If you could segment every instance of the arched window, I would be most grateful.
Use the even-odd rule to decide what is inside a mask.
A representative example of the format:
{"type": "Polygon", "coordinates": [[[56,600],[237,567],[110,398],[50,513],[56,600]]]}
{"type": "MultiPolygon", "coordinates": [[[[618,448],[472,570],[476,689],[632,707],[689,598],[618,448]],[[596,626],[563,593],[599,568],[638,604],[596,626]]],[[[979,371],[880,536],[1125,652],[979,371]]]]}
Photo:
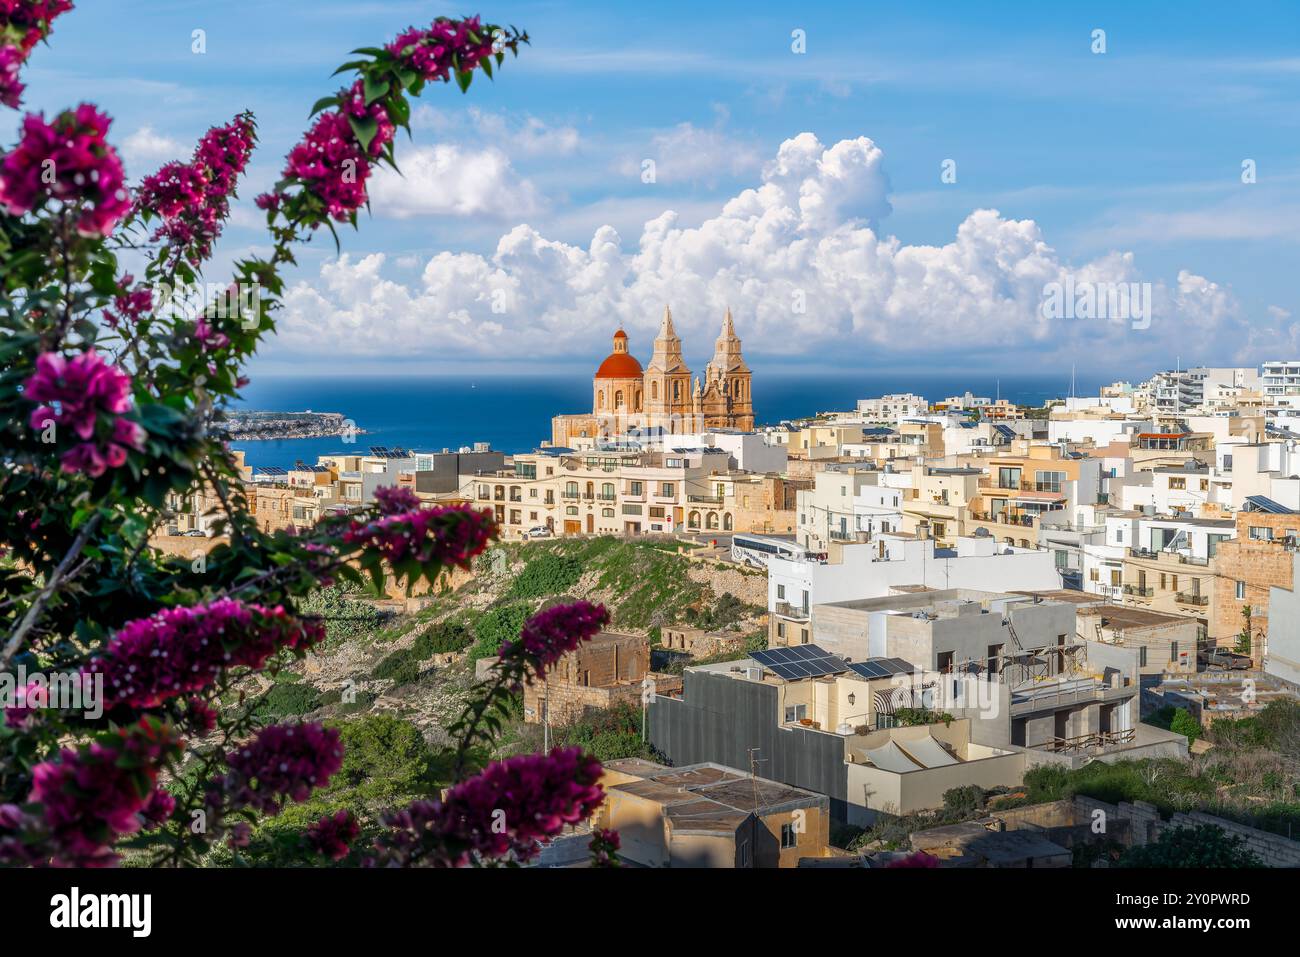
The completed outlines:
{"type": "Polygon", "coordinates": [[[613,483],[602,483],[601,490],[601,495],[604,500],[613,500],[615,496],[615,487],[613,483]]]}
{"type": "Polygon", "coordinates": [[[566,495],[573,497],[577,497],[578,493],[578,484],[574,481],[570,481],[566,483],[566,489],[565,487],[566,495]]]}
{"type": "Polygon", "coordinates": [[[614,408],[618,409],[624,406],[624,398],[622,390],[615,391],[614,400],[614,408]]]}
{"type": "Polygon", "coordinates": [[[601,513],[603,518],[611,518],[611,519],[615,517],[615,513],[614,509],[610,508],[604,508],[601,513]]]}
{"type": "Polygon", "coordinates": [[[642,394],[638,389],[634,394],[634,400],[633,409],[634,411],[642,407],[642,394]]]}
{"type": "Polygon", "coordinates": [[[733,526],[733,519],[731,513],[724,513],[723,518],[723,530],[732,530],[733,526]]]}
{"type": "Polygon", "coordinates": [[[706,528],[711,529],[718,529],[718,516],[716,512],[709,511],[711,512],[706,513],[706,528]]]}
{"type": "Polygon", "coordinates": [[[680,381],[673,381],[673,398],[675,401],[680,399],[680,381]]]}
{"type": "Polygon", "coordinates": [[[566,515],[576,516],[580,513],[576,506],[567,506],[566,509],[566,515]]]}
{"type": "Polygon", "coordinates": [[[689,513],[688,522],[688,527],[698,529],[700,526],[700,515],[698,511],[693,511],[689,513]]]}
{"type": "Polygon", "coordinates": [[[597,394],[597,408],[602,410],[605,406],[605,395],[604,390],[600,390],[597,394]]]}
{"type": "Polygon", "coordinates": [[[589,499],[594,497],[594,483],[589,481],[586,484],[586,495],[589,499]]]}
{"type": "Polygon", "coordinates": [[[658,392],[658,386],[657,381],[652,381],[650,386],[651,392],[651,399],[656,401],[659,397],[658,392]]]}

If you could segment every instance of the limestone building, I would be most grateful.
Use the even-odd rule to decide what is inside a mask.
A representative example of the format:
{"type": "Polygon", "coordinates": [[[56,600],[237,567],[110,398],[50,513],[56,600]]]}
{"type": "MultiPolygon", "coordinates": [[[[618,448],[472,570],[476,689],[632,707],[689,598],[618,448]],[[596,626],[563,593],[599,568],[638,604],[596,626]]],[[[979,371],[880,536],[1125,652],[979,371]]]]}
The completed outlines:
{"type": "Polygon", "coordinates": [[[630,353],[627,334],[620,328],[614,333],[612,351],[600,365],[593,378],[592,413],[558,416],[553,419],[552,442],[563,447],[587,444],[579,440],[616,436],[635,429],[683,435],[721,429],[749,431],[754,427],[750,370],[743,358],[741,341],[736,333],[729,308],[725,314],[712,358],[705,366],[703,378],[694,378],[683,357],[681,339],[675,331],[670,309],[666,306],[649,363],[645,367],[630,353]]]}

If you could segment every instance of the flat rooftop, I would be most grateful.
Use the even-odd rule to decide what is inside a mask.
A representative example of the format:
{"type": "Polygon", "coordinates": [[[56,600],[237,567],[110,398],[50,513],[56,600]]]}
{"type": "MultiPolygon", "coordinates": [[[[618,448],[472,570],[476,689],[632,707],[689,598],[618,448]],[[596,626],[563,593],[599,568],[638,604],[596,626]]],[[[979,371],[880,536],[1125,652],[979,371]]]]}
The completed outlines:
{"type": "Polygon", "coordinates": [[[939,611],[941,606],[976,604],[987,607],[989,603],[1000,601],[1029,602],[1031,598],[1021,593],[984,591],[973,589],[943,589],[906,593],[867,599],[852,599],[840,602],[818,603],[818,607],[844,608],[862,611],[895,611],[904,613],[922,611],[939,611]]]}
{"type": "Polygon", "coordinates": [[[1147,610],[1135,607],[1110,604],[1097,604],[1078,609],[1078,615],[1086,617],[1102,617],[1105,621],[1105,627],[1125,629],[1188,623],[1195,623],[1196,619],[1185,616],[1147,610]]]}
{"type": "Polygon", "coordinates": [[[753,813],[761,815],[797,808],[818,805],[827,800],[823,795],[779,782],[750,776],[739,770],[720,765],[704,763],[679,767],[667,767],[639,759],[609,762],[608,767],[621,772],[641,776],[640,780],[630,781],[610,786],[607,790],[633,796],[659,804],[676,829],[681,831],[732,832],[753,813]]]}
{"type": "Polygon", "coordinates": [[[1070,603],[1081,605],[1105,604],[1108,600],[1101,596],[1081,591],[1066,589],[1046,589],[1044,590],[1027,590],[1010,592],[1009,594],[1025,596],[1031,598],[1070,603]]]}

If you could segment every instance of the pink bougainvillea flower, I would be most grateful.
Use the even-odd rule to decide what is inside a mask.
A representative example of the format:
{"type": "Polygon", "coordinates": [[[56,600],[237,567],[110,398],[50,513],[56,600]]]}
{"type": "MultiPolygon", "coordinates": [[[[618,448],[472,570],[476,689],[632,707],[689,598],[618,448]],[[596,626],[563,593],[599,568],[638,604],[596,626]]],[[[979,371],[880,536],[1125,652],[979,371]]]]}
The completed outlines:
{"type": "Polygon", "coordinates": [[[518,656],[526,660],[541,674],[565,654],[596,635],[610,620],[609,611],[602,605],[594,605],[584,600],[568,604],[558,605],[540,612],[527,620],[517,641],[507,641],[500,646],[499,655],[503,658],[518,656]]]}
{"type": "Polygon", "coordinates": [[[292,618],[281,605],[270,608],[223,597],[205,605],[166,609],[150,617],[128,622],[115,633],[102,654],[83,668],[84,675],[104,675],[104,708],[125,704],[137,708],[154,708],[169,699],[209,688],[221,672],[237,666],[260,668],[272,654],[284,648],[305,649],[317,644],[325,635],[320,620],[292,618]]]}
{"type": "Polygon", "coordinates": [[[459,505],[415,510],[388,515],[368,523],[356,522],[344,534],[344,542],[375,550],[392,564],[413,558],[421,563],[435,562],[445,567],[453,566],[468,567],[472,559],[483,551],[496,532],[496,525],[490,512],[467,505],[459,505]]]}
{"type": "Polygon", "coordinates": [[[76,206],[78,210],[76,228],[83,235],[103,237],[108,235],[131,208],[120,158],[105,138],[112,121],[90,104],[82,104],[75,109],[61,113],[49,124],[38,114],[28,114],[24,121],[22,137],[17,147],[0,162],[0,206],[13,215],[22,215],[31,211],[47,197],[76,206]]]}
{"type": "Polygon", "coordinates": [[[599,761],[575,747],[554,749],[547,755],[521,755],[490,764],[483,772],[453,787],[442,802],[418,801],[384,820],[392,830],[377,841],[375,856],[365,862],[370,866],[403,866],[418,862],[435,866],[465,866],[478,858],[528,860],[538,853],[541,842],[558,835],[566,825],[588,819],[605,797],[599,782],[603,770],[599,761]]]}

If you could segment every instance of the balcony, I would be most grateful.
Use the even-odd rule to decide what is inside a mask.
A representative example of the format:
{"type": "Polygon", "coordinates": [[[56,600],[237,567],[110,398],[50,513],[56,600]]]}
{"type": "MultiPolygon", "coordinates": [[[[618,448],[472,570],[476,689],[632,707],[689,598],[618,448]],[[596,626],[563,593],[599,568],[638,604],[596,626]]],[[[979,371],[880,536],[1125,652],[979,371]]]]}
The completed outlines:
{"type": "Polygon", "coordinates": [[[607,501],[611,502],[616,500],[617,497],[615,493],[598,493],[595,498],[599,501],[607,501]]]}
{"type": "Polygon", "coordinates": [[[1122,590],[1124,595],[1128,596],[1149,598],[1153,597],[1154,591],[1153,587],[1140,585],[1124,584],[1122,590]]]}
{"type": "Polygon", "coordinates": [[[709,504],[715,504],[719,505],[723,504],[724,500],[722,496],[694,495],[688,495],[686,500],[690,503],[709,504]]]}
{"type": "Polygon", "coordinates": [[[775,608],[776,614],[781,617],[798,621],[808,621],[810,617],[810,612],[806,609],[794,606],[787,602],[783,601],[777,601],[775,608]]]}
{"type": "Polygon", "coordinates": [[[561,499],[576,501],[580,498],[580,494],[576,491],[565,491],[561,492],[561,499]]]}
{"type": "MultiPolygon", "coordinates": [[[[1011,714],[1018,715],[1047,711],[1052,711],[1082,703],[1115,701],[1133,697],[1138,690],[1136,685],[1121,685],[1116,687],[1093,678],[1072,679],[1058,677],[1057,679],[1011,689],[1011,714]]],[[[1039,653],[1050,652],[1050,648],[1036,649],[1039,653]]]]}
{"type": "Polygon", "coordinates": [[[1176,603],[1198,606],[1207,606],[1209,602],[1209,596],[1200,594],[1184,592],[1177,592],[1176,597],[1176,603]]]}

